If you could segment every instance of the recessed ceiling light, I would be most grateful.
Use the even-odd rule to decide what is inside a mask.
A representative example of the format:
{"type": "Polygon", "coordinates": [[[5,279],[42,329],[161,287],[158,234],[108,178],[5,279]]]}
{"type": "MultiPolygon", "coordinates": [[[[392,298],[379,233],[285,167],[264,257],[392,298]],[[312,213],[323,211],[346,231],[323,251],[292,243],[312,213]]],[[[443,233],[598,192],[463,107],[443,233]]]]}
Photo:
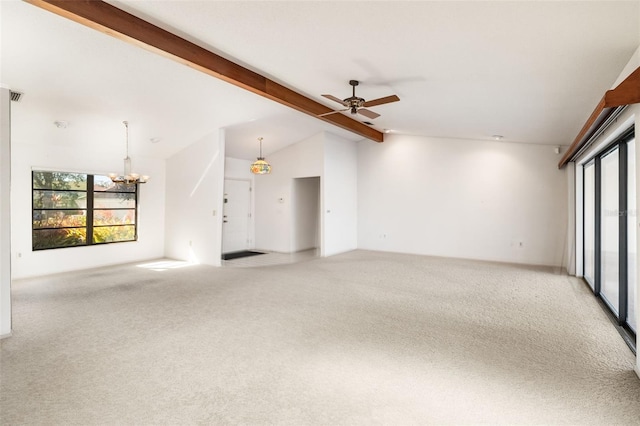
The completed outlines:
{"type": "Polygon", "coordinates": [[[150,142],[153,143],[157,143],[161,141],[161,138],[159,137],[152,137],[151,139],[150,137],[150,142]]]}
{"type": "Polygon", "coordinates": [[[504,136],[503,135],[499,135],[495,134],[497,135],[492,135],[492,138],[497,141],[503,140],[504,138],[504,136]]]}
{"type": "Polygon", "coordinates": [[[69,123],[68,121],[54,121],[53,125],[54,124],[57,128],[65,129],[68,127],[69,123]]]}
{"type": "Polygon", "coordinates": [[[392,132],[394,130],[390,129],[383,129],[384,133],[385,133],[387,134],[392,132]]]}

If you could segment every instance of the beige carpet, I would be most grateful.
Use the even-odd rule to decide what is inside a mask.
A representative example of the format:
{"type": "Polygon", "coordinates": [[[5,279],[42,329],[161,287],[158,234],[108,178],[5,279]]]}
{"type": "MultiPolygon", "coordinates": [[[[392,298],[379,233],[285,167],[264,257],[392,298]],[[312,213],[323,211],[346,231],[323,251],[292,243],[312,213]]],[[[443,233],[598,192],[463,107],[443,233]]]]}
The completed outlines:
{"type": "Polygon", "coordinates": [[[582,282],[543,268],[359,251],[325,259],[314,259],[296,264],[249,268],[216,268],[197,266],[157,271],[130,265],[14,282],[14,336],[1,342],[0,423],[4,425],[25,424],[225,424],[355,425],[468,424],[640,424],[640,381],[633,371],[635,359],[582,282]]]}

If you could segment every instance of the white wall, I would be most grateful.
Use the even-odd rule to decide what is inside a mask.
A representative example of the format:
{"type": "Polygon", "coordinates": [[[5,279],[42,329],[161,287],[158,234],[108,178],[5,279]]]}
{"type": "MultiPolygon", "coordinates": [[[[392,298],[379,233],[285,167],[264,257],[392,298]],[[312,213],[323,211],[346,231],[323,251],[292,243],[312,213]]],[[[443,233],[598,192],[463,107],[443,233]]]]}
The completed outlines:
{"type": "Polygon", "coordinates": [[[614,83],[611,87],[612,89],[616,87],[630,75],[634,71],[640,66],[640,46],[639,46],[629,60],[614,83]]]}
{"type": "Polygon", "coordinates": [[[384,144],[375,144],[365,141],[359,142],[358,173],[358,248],[451,257],[559,266],[564,263],[567,216],[567,182],[564,171],[557,168],[558,158],[552,146],[504,143],[489,141],[457,140],[395,135],[388,135],[384,144]]]}
{"type": "Polygon", "coordinates": [[[223,130],[206,136],[167,160],[165,251],[167,257],[217,266],[221,265],[221,234],[222,196],[224,180],[224,135],[223,130]]]}
{"type": "MultiPolygon", "coordinates": [[[[32,251],[31,233],[32,201],[31,174],[32,170],[51,170],[100,174],[121,171],[123,167],[123,159],[117,155],[96,155],[89,146],[83,149],[76,146],[68,146],[53,144],[44,144],[39,140],[33,141],[16,131],[13,136],[12,151],[12,258],[13,278],[22,278],[158,258],[163,256],[164,237],[163,233],[164,223],[165,160],[133,158],[134,170],[151,176],[151,180],[140,187],[138,209],[138,241],[89,246],[36,251],[32,251]]],[[[52,132],[61,132],[51,125],[52,132]]],[[[92,135],[87,134],[87,140],[91,140],[92,135]]]]}
{"type": "Polygon", "coordinates": [[[295,251],[295,225],[292,200],[293,194],[293,180],[297,178],[320,177],[320,209],[322,213],[320,217],[321,255],[328,256],[357,248],[357,146],[355,142],[346,140],[332,134],[323,132],[272,154],[267,157],[273,168],[270,175],[256,176],[255,185],[256,217],[256,248],[266,250],[289,253],[295,251]]]}
{"type": "MultiPolygon", "coordinates": [[[[323,235],[322,256],[328,256],[352,250],[358,248],[358,148],[357,143],[345,140],[326,132],[325,137],[325,149],[323,199],[324,231],[323,235]]],[[[370,141],[363,141],[362,144],[377,144],[370,141]]]]}
{"type": "Polygon", "coordinates": [[[249,180],[253,182],[255,175],[250,172],[250,168],[252,161],[241,159],[234,158],[230,157],[226,157],[224,164],[224,177],[234,179],[249,180]]]}
{"type": "Polygon", "coordinates": [[[10,101],[10,90],[0,86],[0,338],[9,336],[12,330],[11,315],[11,280],[12,276],[11,269],[11,208],[10,204],[11,190],[11,144],[10,101]]]}
{"type": "Polygon", "coordinates": [[[256,175],[255,180],[255,245],[256,249],[287,253],[293,252],[293,215],[292,211],[293,179],[297,178],[322,176],[324,159],[324,134],[320,133],[312,137],[287,147],[266,157],[272,166],[272,172],[268,175],[256,175]]]}

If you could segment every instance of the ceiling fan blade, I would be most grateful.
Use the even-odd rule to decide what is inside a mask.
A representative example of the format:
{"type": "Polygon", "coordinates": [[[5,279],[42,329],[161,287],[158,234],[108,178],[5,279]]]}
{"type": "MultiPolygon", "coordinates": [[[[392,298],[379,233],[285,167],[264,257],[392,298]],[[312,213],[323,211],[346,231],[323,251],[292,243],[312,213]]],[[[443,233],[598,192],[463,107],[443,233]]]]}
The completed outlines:
{"type": "Polygon", "coordinates": [[[337,110],[325,113],[316,116],[318,117],[322,117],[333,114],[343,112],[349,110],[348,107],[347,109],[337,110]]]}
{"type": "Polygon", "coordinates": [[[371,119],[374,119],[380,116],[381,115],[374,112],[364,108],[360,108],[357,112],[362,115],[371,119]]]}
{"type": "Polygon", "coordinates": [[[364,102],[363,106],[368,107],[380,105],[388,103],[395,102],[400,100],[398,96],[396,95],[392,95],[385,97],[376,99],[364,102]]]}
{"type": "Polygon", "coordinates": [[[332,95],[325,94],[321,95],[326,98],[334,101],[339,103],[344,106],[347,106],[347,104],[342,100],[332,95]]]}

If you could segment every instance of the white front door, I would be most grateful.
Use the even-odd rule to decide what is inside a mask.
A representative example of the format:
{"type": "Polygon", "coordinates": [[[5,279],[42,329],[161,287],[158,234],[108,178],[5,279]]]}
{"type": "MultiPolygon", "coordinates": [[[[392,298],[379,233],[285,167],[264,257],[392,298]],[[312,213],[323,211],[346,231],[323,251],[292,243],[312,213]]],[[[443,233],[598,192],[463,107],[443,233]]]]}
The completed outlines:
{"type": "Polygon", "coordinates": [[[250,182],[241,180],[225,179],[224,189],[223,226],[222,253],[226,253],[245,250],[249,249],[249,228],[251,207],[250,186],[250,182]]]}

